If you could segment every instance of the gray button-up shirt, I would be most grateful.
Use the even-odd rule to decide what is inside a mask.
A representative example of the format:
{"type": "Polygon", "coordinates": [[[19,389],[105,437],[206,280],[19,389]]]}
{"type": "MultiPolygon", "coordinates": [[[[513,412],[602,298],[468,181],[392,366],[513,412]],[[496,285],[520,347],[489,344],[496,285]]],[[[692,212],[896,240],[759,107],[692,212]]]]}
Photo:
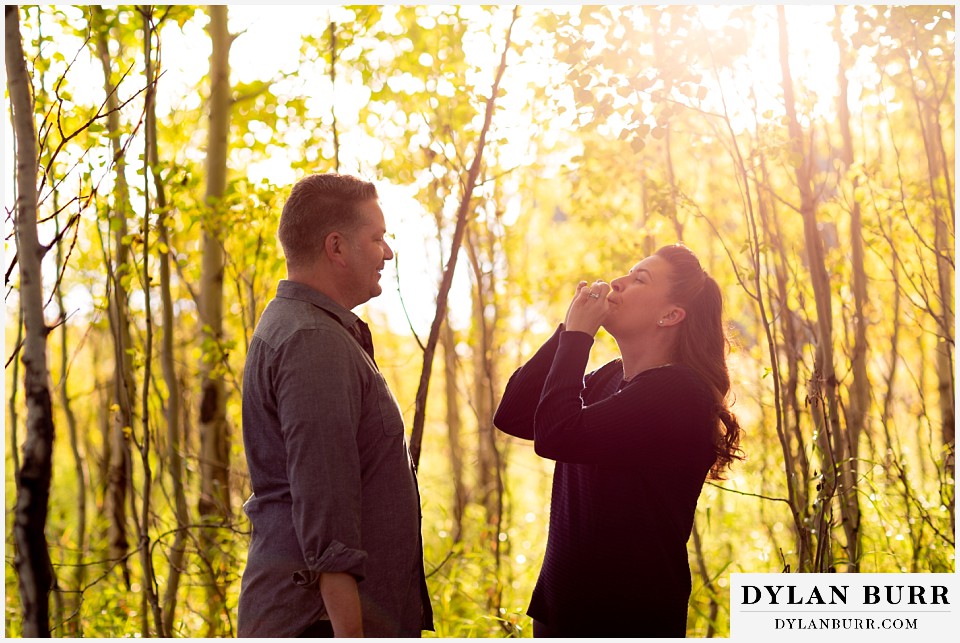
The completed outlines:
{"type": "Polygon", "coordinates": [[[243,440],[253,492],[243,509],[253,525],[247,563],[242,579],[238,613],[238,634],[245,637],[295,637],[316,620],[327,618],[318,587],[322,572],[347,572],[357,577],[366,636],[413,637],[432,627],[432,614],[424,580],[418,489],[406,443],[400,408],[375,364],[347,329],[359,318],[310,286],[283,280],[260,319],[249,348],[243,379],[243,440]]]}

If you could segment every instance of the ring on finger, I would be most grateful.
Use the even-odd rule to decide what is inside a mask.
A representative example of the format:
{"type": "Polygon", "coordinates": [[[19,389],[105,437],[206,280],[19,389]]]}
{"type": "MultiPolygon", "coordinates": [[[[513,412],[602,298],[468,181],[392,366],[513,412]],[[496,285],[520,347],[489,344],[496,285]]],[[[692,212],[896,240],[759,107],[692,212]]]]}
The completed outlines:
{"type": "Polygon", "coordinates": [[[601,296],[597,293],[591,292],[589,295],[589,297],[595,299],[597,299],[601,296]]]}

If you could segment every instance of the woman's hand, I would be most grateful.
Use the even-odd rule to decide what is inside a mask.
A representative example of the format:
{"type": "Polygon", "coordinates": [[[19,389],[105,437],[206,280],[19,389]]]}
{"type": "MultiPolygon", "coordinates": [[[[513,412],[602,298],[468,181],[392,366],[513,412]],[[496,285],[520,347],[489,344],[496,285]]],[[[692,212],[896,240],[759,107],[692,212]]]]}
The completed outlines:
{"type": "Polygon", "coordinates": [[[565,323],[565,329],[569,331],[579,331],[594,336],[598,330],[609,310],[609,304],[606,297],[610,291],[610,285],[602,281],[596,281],[589,288],[584,280],[578,284],[576,293],[567,312],[565,323]]]}
{"type": "Polygon", "coordinates": [[[574,297],[569,305],[565,316],[564,323],[565,328],[569,323],[570,313],[573,307],[573,304],[576,300],[582,289],[587,286],[587,281],[581,280],[577,285],[574,297]]]}

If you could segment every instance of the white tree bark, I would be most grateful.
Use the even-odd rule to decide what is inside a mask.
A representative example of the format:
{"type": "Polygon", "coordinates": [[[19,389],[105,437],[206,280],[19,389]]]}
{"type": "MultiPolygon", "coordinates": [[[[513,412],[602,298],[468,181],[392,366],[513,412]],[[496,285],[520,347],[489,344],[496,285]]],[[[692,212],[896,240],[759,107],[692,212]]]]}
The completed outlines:
{"type": "MultiPolygon", "coordinates": [[[[226,415],[226,395],[225,384],[219,370],[222,343],[224,256],[221,238],[222,233],[221,202],[226,190],[227,154],[231,102],[229,76],[229,50],[233,39],[228,30],[226,5],[209,6],[210,22],[208,27],[212,43],[210,62],[211,89],[206,167],[207,177],[205,196],[207,211],[203,232],[199,314],[201,323],[202,342],[212,352],[205,352],[201,367],[200,437],[201,493],[199,503],[199,512],[202,520],[213,525],[225,522],[230,517],[229,461],[230,443],[226,415]]],[[[221,580],[214,571],[207,580],[209,617],[207,637],[220,634],[219,612],[223,610],[224,596],[221,580]]],[[[217,560],[220,548],[214,531],[205,529],[203,542],[205,560],[212,563],[217,560]]]]}
{"type": "Polygon", "coordinates": [[[41,262],[46,249],[39,243],[37,225],[37,179],[38,169],[37,136],[34,119],[31,88],[22,44],[18,6],[6,5],[5,10],[5,60],[16,147],[17,201],[14,221],[20,279],[20,303],[24,317],[25,335],[21,356],[24,367],[24,392],[27,406],[26,433],[21,467],[17,473],[19,484],[14,518],[15,558],[22,612],[22,636],[29,638],[49,636],[49,594],[53,581],[51,564],[45,534],[51,476],[54,433],[46,351],[46,341],[49,330],[45,323],[41,262]]]}

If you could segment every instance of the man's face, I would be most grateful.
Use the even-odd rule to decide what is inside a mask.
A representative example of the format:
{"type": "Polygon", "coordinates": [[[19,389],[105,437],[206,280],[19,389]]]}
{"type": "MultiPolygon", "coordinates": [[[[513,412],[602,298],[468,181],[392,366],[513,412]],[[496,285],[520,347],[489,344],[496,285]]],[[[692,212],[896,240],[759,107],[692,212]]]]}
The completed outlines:
{"type": "Polygon", "coordinates": [[[345,234],[348,289],[355,301],[354,306],[359,305],[381,294],[382,288],[379,282],[386,261],[393,259],[394,253],[385,240],[386,230],[384,215],[376,200],[368,200],[357,207],[361,222],[359,226],[350,232],[345,234]]]}

